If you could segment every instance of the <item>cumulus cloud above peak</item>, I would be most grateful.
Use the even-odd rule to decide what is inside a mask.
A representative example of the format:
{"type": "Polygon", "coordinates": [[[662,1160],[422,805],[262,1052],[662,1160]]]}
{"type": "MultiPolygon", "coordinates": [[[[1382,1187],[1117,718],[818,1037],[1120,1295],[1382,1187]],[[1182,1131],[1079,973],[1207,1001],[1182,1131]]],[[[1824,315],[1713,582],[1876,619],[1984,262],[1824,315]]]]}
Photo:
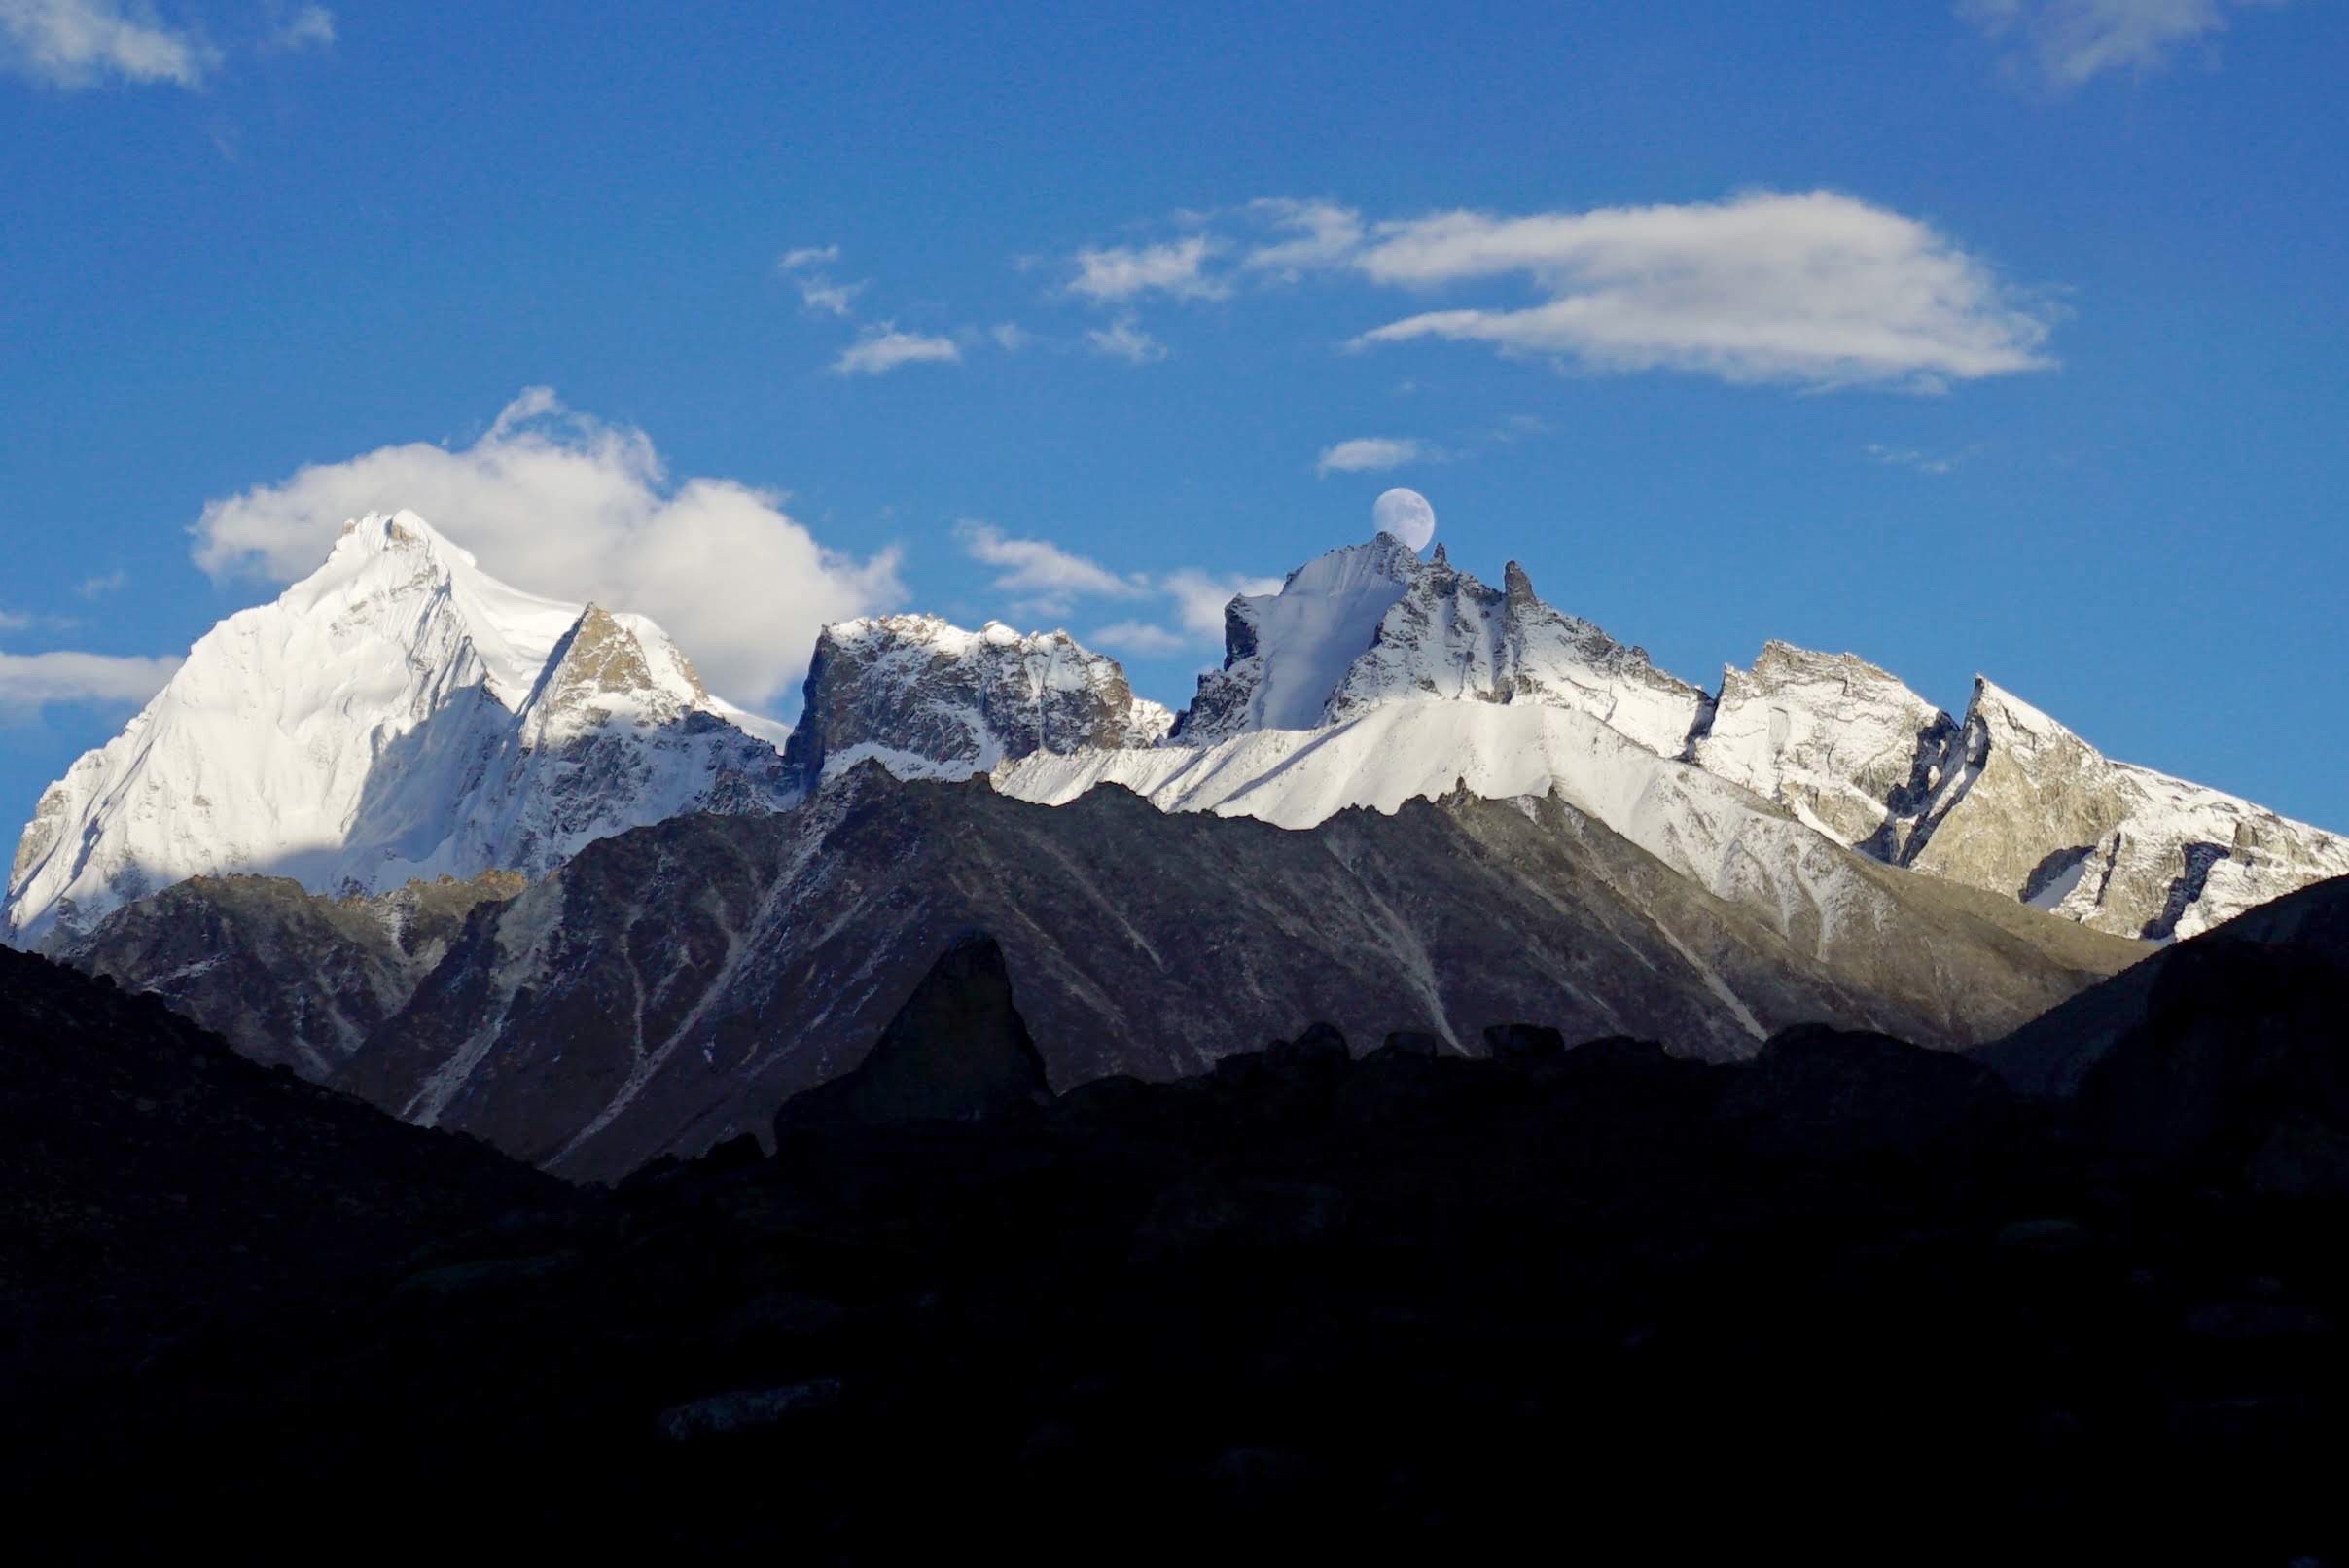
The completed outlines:
{"type": "Polygon", "coordinates": [[[457,450],[422,443],[381,447],[344,460],[304,466],[289,479],[208,503],[193,527],[195,560],[206,573],[291,582],[316,569],[345,519],[371,512],[411,508],[471,552],[485,571],[525,590],[639,610],[659,622],[694,659],[712,689],[750,707],[773,704],[801,677],[822,624],[891,607],[904,599],[894,548],[861,559],[823,547],[773,492],[723,479],[694,478],[673,484],[649,435],[571,410],[544,387],[527,389],[503,410],[478,443],[457,450]]]}

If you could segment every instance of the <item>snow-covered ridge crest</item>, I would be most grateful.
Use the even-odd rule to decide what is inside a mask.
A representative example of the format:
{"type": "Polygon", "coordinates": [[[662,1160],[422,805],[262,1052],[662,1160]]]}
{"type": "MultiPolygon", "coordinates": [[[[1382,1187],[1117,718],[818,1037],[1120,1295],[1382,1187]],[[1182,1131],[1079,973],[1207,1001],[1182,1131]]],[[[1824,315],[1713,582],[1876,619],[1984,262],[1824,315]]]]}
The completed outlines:
{"type": "Polygon", "coordinates": [[[1225,667],[1202,676],[1195,700],[1177,725],[1175,739],[1205,746],[1250,731],[1313,729],[1346,722],[1391,701],[1423,699],[1542,703],[1598,717],[1658,756],[1678,756],[1711,702],[1705,692],[1654,668],[1643,650],[1619,644],[1590,623],[1561,613],[1540,599],[1520,565],[1510,561],[1500,590],[1452,566],[1442,546],[1425,562],[1402,541],[1385,534],[1331,552],[1292,572],[1277,594],[1235,597],[1228,607],[1225,667]]]}
{"type": "Polygon", "coordinates": [[[84,756],[44,796],[17,849],[0,935],[22,944],[87,930],[115,907],[196,873],[257,872],[290,876],[316,892],[381,893],[415,877],[512,870],[538,875],[592,838],[692,809],[752,809],[786,804],[794,791],[775,747],[706,692],[686,658],[650,619],[525,594],[480,572],[472,555],[409,511],[353,518],[321,567],[269,603],[234,614],[198,640],[180,671],[114,741],[84,756]]]}
{"type": "Polygon", "coordinates": [[[963,777],[1036,752],[1065,753],[1153,746],[1166,735],[1174,716],[1160,704],[1135,695],[1117,660],[1085,648],[1064,630],[1024,634],[992,620],[975,633],[931,615],[894,615],[836,623],[821,631],[806,680],[802,713],[784,754],[797,774],[810,786],[862,761],[877,760],[900,777],[963,777]]]}
{"type": "Polygon", "coordinates": [[[2005,895],[2113,934],[2156,941],[2190,936],[2315,880],[2349,873],[2349,839],[2212,789],[2110,759],[2049,715],[1978,676],[1962,722],[1936,707],[1889,674],[1847,654],[1830,657],[1772,642],[1751,671],[1727,670],[1713,718],[1690,748],[1696,764],[1784,804],[1822,833],[1896,866],[2005,895]]]}
{"type": "Polygon", "coordinates": [[[1940,786],[1917,819],[1902,850],[1901,863],[1919,872],[2003,892],[2103,930],[2153,940],[2190,937],[2304,885],[2349,873],[2349,838],[2293,820],[2235,796],[2109,758],[2050,716],[1978,676],[1963,725],[1949,744],[1940,786]]]}

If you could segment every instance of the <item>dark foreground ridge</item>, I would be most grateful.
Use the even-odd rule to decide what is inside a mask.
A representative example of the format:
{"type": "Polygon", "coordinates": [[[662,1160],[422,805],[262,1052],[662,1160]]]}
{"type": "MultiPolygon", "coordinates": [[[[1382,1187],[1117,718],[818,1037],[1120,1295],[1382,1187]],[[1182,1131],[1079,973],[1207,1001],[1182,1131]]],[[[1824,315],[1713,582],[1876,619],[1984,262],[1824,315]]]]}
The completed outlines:
{"type": "MultiPolygon", "coordinates": [[[[49,1208],[11,1210],[8,1265],[112,1291],[144,1261],[242,1312],[183,1327],[154,1299],[116,1303],[105,1332],[136,1355],[91,1359],[8,1402],[18,1536],[233,1543],[247,1555],[353,1538],[379,1550],[709,1550],[868,1562],[942,1548],[1052,1559],[1414,1557],[1506,1544],[1570,1559],[1673,1561],[1722,1550],[1800,1561],[2111,1561],[2157,1544],[2174,1559],[2283,1564],[2340,1552],[2349,1121],[2340,1034],[2302,995],[2199,995],[2242,966],[2187,963],[2063,1102],[2021,1099],[1987,1066],[1876,1035],[1798,1028],[1743,1064],[1704,1065],[1623,1037],[1574,1045],[1530,1023],[1495,1027],[1477,1060],[1401,1033],[1358,1058],[1325,1026],[1170,1084],[1113,1077],[1049,1097],[994,943],[969,938],[943,956],[863,1066],[783,1109],[770,1155],[748,1136],[605,1189],[568,1189],[240,1062],[160,1009],[26,958],[3,970],[14,1183],[54,1166],[49,1208]],[[169,1242],[138,1234],[101,1258],[79,1241],[75,1206],[143,1204],[189,1154],[162,1138],[110,1163],[155,1093],[142,1062],[169,1051],[214,1060],[217,1187],[192,1192],[169,1242]],[[359,1204],[347,1247],[303,1277],[251,1223],[266,1190],[299,1210],[359,1204]],[[107,1074],[44,1130],[33,1098],[75,1051],[109,1052],[107,1074]],[[366,1204],[390,1186],[455,1194],[423,1243],[366,1204]],[[2173,1117],[2182,1061],[2209,1116],[2173,1117]],[[2274,1001],[2298,1033],[2236,1026],[2274,1001]]],[[[12,1366],[37,1367],[55,1329],[10,1299],[12,1366]]]]}

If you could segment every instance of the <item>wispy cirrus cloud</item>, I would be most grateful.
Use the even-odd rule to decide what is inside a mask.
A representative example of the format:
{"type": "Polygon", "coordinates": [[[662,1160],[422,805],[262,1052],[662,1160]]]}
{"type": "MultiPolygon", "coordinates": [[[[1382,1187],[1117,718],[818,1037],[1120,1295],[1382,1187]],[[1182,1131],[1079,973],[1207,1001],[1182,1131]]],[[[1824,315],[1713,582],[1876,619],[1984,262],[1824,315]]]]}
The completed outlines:
{"type": "Polygon", "coordinates": [[[1316,461],[1316,472],[1325,477],[1332,473],[1372,472],[1388,470],[1415,462],[1437,460],[1437,450],[1418,438],[1360,437],[1339,442],[1324,449],[1316,461]]]}
{"type": "Polygon", "coordinates": [[[2285,0],[1963,0],[1956,8],[1959,17],[1983,34],[2010,45],[2009,64],[2060,90],[2076,88],[2108,71],[2147,73],[2165,67],[2182,48],[2224,30],[2230,13],[2250,8],[2274,8],[2285,0]]]}
{"type": "Polygon", "coordinates": [[[192,89],[200,88],[222,60],[222,53],[192,25],[172,25],[151,7],[115,0],[0,0],[0,61],[39,81],[72,90],[111,81],[137,85],[166,84],[192,89]]]}
{"type": "Polygon", "coordinates": [[[801,247],[788,250],[778,259],[777,267],[796,287],[805,307],[812,311],[845,319],[853,313],[855,300],[870,286],[866,281],[842,282],[833,277],[828,268],[841,257],[840,247],[835,244],[818,247],[801,247]]]}
{"type": "Polygon", "coordinates": [[[836,358],[832,367],[837,374],[878,375],[908,365],[926,363],[959,363],[962,357],[960,345],[950,338],[897,330],[892,322],[880,322],[870,329],[836,358]]]}
{"type": "Polygon", "coordinates": [[[1359,248],[1365,234],[1362,214],[1335,201],[1268,197],[1250,202],[1246,210],[1265,222],[1278,236],[1248,249],[1241,265],[1249,269],[1267,270],[1294,277],[1307,270],[1343,262],[1359,248]]]}
{"type": "Polygon", "coordinates": [[[955,531],[966,555],[998,570],[990,587],[1020,597],[1011,608],[1023,615],[1067,618],[1082,601],[1104,600],[1141,607],[1145,601],[1158,601],[1161,610],[1106,624],[1086,634],[1087,643],[1143,657],[1157,657],[1221,642],[1225,607],[1235,593],[1276,592],[1281,580],[1238,574],[1214,574],[1188,567],[1163,574],[1119,574],[1089,557],[1045,539],[1011,536],[991,524],[966,519],[955,531]]]}
{"type": "Polygon", "coordinates": [[[1116,653],[1147,658],[1167,657],[1196,646],[1194,640],[1165,626],[1146,621],[1129,620],[1109,624],[1095,628],[1086,635],[1087,644],[1116,653]]]}
{"type": "Polygon", "coordinates": [[[969,557],[996,570],[992,585],[997,589],[1021,595],[1026,604],[1044,614],[1066,615],[1069,602],[1080,597],[1134,598],[1150,592],[1149,579],[1137,576],[1122,577],[1094,561],[1043,539],[1010,537],[991,524],[967,518],[956,525],[956,538],[969,557]]]}
{"type": "Polygon", "coordinates": [[[320,5],[307,4],[302,6],[281,21],[269,34],[268,43],[273,47],[289,51],[331,48],[338,39],[336,19],[332,12],[320,5]]]}
{"type": "Polygon", "coordinates": [[[1935,453],[1916,448],[1870,443],[1864,449],[1871,460],[1883,465],[1905,468],[1932,477],[1943,477],[1953,472],[1974,453],[1973,449],[1950,453],[1935,453]]]}
{"type": "Polygon", "coordinates": [[[1105,328],[1089,330],[1086,336],[1088,344],[1094,352],[1136,365],[1153,363],[1166,357],[1167,350],[1163,343],[1142,329],[1133,317],[1121,318],[1105,328]]]}

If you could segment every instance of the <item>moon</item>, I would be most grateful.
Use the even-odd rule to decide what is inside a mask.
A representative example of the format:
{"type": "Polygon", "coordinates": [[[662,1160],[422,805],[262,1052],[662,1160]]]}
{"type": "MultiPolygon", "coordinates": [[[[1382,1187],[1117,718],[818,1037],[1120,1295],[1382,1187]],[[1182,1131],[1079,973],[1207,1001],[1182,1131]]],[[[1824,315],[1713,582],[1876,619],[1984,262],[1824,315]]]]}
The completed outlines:
{"type": "Polygon", "coordinates": [[[1393,536],[1416,552],[1424,550],[1433,538],[1436,527],[1436,516],[1432,505],[1416,490],[1397,487],[1386,490],[1375,499],[1372,509],[1373,521],[1379,531],[1393,536]]]}

